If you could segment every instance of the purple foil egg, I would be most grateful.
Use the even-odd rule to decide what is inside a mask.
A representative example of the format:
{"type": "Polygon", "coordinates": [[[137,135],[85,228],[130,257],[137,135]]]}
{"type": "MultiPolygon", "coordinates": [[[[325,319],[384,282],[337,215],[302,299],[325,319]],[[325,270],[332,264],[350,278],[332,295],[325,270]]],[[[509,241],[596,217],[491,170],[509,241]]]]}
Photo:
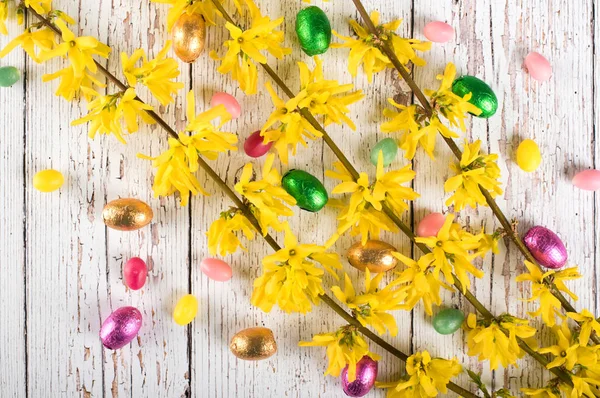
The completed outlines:
{"type": "Polygon", "coordinates": [[[566,264],[568,258],[566,248],[560,239],[553,231],[541,226],[534,226],[527,232],[523,238],[524,245],[529,249],[533,256],[542,266],[553,269],[558,269],[562,267],[566,264]]]}
{"type": "Polygon", "coordinates": [[[126,345],[136,337],[142,324],[142,316],[139,310],[133,307],[128,306],[119,308],[109,315],[103,323],[100,332],[100,337],[103,344],[106,348],[114,350],[118,349],[126,345]]]}
{"type": "Polygon", "coordinates": [[[344,368],[340,376],[344,393],[348,396],[353,397],[362,397],[370,391],[374,385],[377,377],[378,369],[378,363],[368,356],[363,356],[356,366],[356,379],[352,382],[348,382],[348,365],[344,368]]]}

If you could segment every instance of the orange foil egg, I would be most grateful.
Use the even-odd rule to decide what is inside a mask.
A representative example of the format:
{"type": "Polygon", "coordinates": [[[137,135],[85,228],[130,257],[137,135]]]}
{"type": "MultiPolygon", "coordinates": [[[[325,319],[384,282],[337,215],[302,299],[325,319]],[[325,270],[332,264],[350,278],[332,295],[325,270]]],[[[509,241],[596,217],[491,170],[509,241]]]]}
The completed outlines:
{"type": "Polygon", "coordinates": [[[360,241],[351,246],[348,250],[347,253],[348,260],[352,266],[362,271],[368,268],[370,272],[377,273],[385,272],[396,267],[398,263],[398,261],[391,253],[397,250],[388,243],[377,240],[368,240],[364,246],[362,245],[360,241]]]}
{"type": "Polygon", "coordinates": [[[153,212],[149,205],[140,200],[131,198],[122,198],[110,202],[105,206],[102,214],[104,222],[107,226],[113,229],[123,231],[132,231],[137,230],[149,224],[152,220],[153,216],[153,212]]]}
{"type": "Polygon", "coordinates": [[[179,18],[173,27],[172,32],[173,48],[177,56],[183,61],[188,63],[192,63],[200,56],[204,49],[205,45],[205,39],[206,35],[205,22],[202,16],[195,13],[189,14],[185,11],[179,18]]]}

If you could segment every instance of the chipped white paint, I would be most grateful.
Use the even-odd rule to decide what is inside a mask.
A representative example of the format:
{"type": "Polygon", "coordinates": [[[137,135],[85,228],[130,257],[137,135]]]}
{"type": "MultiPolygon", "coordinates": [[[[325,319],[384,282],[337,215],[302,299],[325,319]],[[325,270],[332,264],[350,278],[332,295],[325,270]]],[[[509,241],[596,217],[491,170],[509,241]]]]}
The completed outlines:
{"type": "MultiPolygon", "coordinates": [[[[149,163],[136,157],[136,153],[157,154],[166,146],[165,133],[153,125],[131,137],[126,148],[106,136],[90,142],[85,127],[70,127],[70,121],[81,116],[84,106],[66,103],[52,94],[57,85],[41,83],[42,74],[59,69],[59,60],[38,66],[16,51],[0,62],[24,69],[26,78],[12,88],[0,90],[3,126],[0,163],[3,181],[0,187],[0,263],[3,275],[0,279],[0,344],[1,348],[0,387],[3,396],[63,396],[343,397],[337,379],[323,376],[325,353],[321,348],[299,348],[296,342],[344,324],[325,306],[308,315],[265,314],[249,305],[252,281],[259,273],[260,259],[270,250],[260,239],[252,243],[250,251],[227,258],[236,273],[229,283],[212,283],[199,272],[199,262],[207,254],[205,234],[213,218],[230,203],[205,176],[199,178],[214,195],[194,198],[189,208],[180,208],[174,198],[153,199],[150,190],[152,175],[149,163]],[[131,195],[151,203],[156,215],[151,226],[133,234],[106,230],[99,217],[103,204],[112,199],[131,195]],[[97,335],[101,320],[120,305],[136,305],[144,314],[145,324],[137,341],[115,353],[103,350],[97,335]],[[279,354],[259,363],[239,361],[228,352],[228,340],[237,330],[256,325],[271,327],[278,339],[279,354]],[[121,269],[128,256],[146,257],[152,268],[145,288],[134,293],[123,287],[121,269]],[[177,298],[191,290],[201,302],[200,314],[190,328],[176,327],[170,316],[177,298]],[[31,187],[32,174],[50,166],[63,172],[68,180],[59,193],[41,194],[31,187]]],[[[425,54],[429,67],[415,71],[416,80],[424,87],[431,87],[446,62],[453,61],[460,72],[478,75],[490,83],[500,98],[499,114],[488,121],[474,120],[469,127],[469,138],[481,139],[489,150],[500,153],[506,193],[498,200],[508,217],[521,219],[520,230],[537,223],[548,226],[564,238],[573,264],[580,264],[586,278],[571,284],[580,296],[579,306],[598,312],[598,290],[596,195],[572,189],[569,181],[576,170],[596,166],[596,137],[598,60],[595,36],[600,34],[594,20],[592,1],[545,1],[471,0],[451,1],[371,0],[365,6],[382,11],[382,20],[403,17],[402,33],[420,38],[425,22],[440,19],[456,27],[456,39],[425,54]],[[522,173],[510,158],[522,138],[534,138],[541,146],[544,162],[534,174],[522,173]],[[556,73],[548,83],[535,83],[521,68],[522,58],[532,49],[549,57],[556,73]]],[[[118,53],[144,47],[155,55],[169,35],[165,31],[166,10],[162,5],[124,1],[54,0],[55,5],[77,19],[80,34],[97,36],[114,48],[108,69],[118,70],[118,53]]],[[[540,385],[548,376],[535,362],[525,358],[518,369],[494,371],[465,355],[464,335],[439,336],[431,329],[429,317],[419,308],[412,313],[397,313],[400,336],[385,338],[406,353],[424,348],[441,357],[456,356],[465,366],[483,371],[485,381],[496,388],[540,385]]],[[[368,151],[383,136],[377,131],[386,98],[397,93],[392,72],[379,74],[371,87],[361,75],[355,82],[368,95],[361,105],[353,107],[358,131],[333,126],[328,131],[355,165],[369,172],[368,151]]],[[[272,108],[266,91],[250,99],[214,70],[214,62],[205,55],[192,66],[182,64],[182,81],[196,92],[198,108],[206,108],[213,91],[224,90],[236,95],[245,110],[243,116],[226,127],[238,133],[241,142],[263,122],[272,108]]],[[[522,316],[533,307],[517,300],[529,292],[514,283],[514,276],[523,271],[522,258],[512,245],[482,263],[487,276],[474,282],[474,294],[497,314],[507,311],[522,316]]],[[[416,224],[428,211],[445,211],[443,187],[451,154],[439,141],[435,162],[419,152],[413,165],[419,174],[413,187],[422,195],[403,219],[416,224]]],[[[334,230],[335,211],[327,208],[318,214],[299,213],[290,221],[302,242],[323,242],[334,230]]],[[[290,168],[303,168],[322,178],[335,158],[322,142],[314,142],[291,161],[290,168]]],[[[272,16],[286,16],[286,42],[294,44],[293,21],[301,1],[260,1],[272,16]]],[[[339,33],[348,34],[347,19],[357,15],[349,0],[321,3],[339,33]]],[[[349,82],[344,50],[332,50],[324,56],[327,77],[349,82]]],[[[294,45],[294,53],[275,68],[295,90],[298,84],[295,60],[311,61],[294,45]]],[[[247,160],[241,152],[212,163],[230,185],[236,172],[247,160]]],[[[489,209],[461,212],[460,221],[474,228],[495,226],[489,209]]],[[[380,380],[397,379],[402,367],[398,360],[374,347],[382,356],[380,380]]],[[[180,99],[175,106],[159,107],[168,122],[182,128],[184,103],[180,99]]],[[[209,47],[214,48],[226,37],[223,27],[208,28],[209,47]]],[[[408,240],[398,234],[384,237],[407,255],[412,254],[408,240]]],[[[471,306],[455,294],[445,294],[445,304],[471,311],[471,306]]],[[[341,253],[354,241],[346,236],[334,246],[341,253]]],[[[363,283],[355,269],[347,269],[357,283],[363,283]]],[[[467,387],[468,381],[463,374],[456,382],[467,387]]],[[[20,30],[10,23],[11,36],[20,30]]]]}

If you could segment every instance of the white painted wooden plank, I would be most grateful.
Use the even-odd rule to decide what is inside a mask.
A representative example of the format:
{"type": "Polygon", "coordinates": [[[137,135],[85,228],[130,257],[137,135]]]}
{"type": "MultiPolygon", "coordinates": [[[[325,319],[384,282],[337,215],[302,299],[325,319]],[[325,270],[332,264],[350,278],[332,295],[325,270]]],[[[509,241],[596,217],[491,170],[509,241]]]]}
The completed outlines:
{"type": "MultiPolygon", "coordinates": [[[[0,313],[0,344],[3,348],[3,361],[7,366],[0,366],[0,388],[6,396],[15,396],[24,395],[26,391],[26,337],[25,280],[24,189],[24,155],[25,127],[24,123],[25,103],[25,87],[27,78],[25,66],[25,58],[22,52],[16,51],[0,60],[0,67],[13,66],[21,71],[22,76],[19,82],[9,88],[0,88],[0,102],[2,106],[0,117],[3,121],[4,132],[0,147],[0,168],[4,180],[0,186],[0,254],[0,267],[3,271],[3,275],[0,279],[0,300],[3,304],[0,313]]],[[[11,35],[21,30],[14,18],[6,24],[11,35]]],[[[10,36],[0,36],[0,48],[4,47],[9,41],[10,36]]]]}

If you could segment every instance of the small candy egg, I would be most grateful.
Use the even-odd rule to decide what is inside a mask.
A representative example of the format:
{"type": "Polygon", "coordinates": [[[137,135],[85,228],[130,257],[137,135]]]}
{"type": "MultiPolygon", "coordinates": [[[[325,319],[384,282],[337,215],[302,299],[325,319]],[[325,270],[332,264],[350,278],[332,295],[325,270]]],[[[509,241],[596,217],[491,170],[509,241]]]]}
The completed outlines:
{"type": "Polygon", "coordinates": [[[420,221],[417,227],[417,236],[422,237],[428,237],[437,236],[437,234],[444,224],[445,222],[445,216],[440,213],[435,212],[427,215],[420,221]]]}
{"type": "Polygon", "coordinates": [[[215,107],[219,105],[224,105],[228,113],[231,115],[232,119],[237,119],[241,114],[241,107],[236,98],[229,94],[222,92],[217,92],[212,96],[211,103],[211,107],[215,107]]]}
{"type": "Polygon", "coordinates": [[[360,241],[351,246],[347,252],[348,262],[354,267],[362,271],[368,268],[371,273],[380,273],[388,271],[396,267],[399,261],[392,254],[392,252],[397,251],[395,247],[385,242],[377,240],[368,240],[364,246],[360,241]]]}
{"type": "Polygon", "coordinates": [[[524,235],[523,240],[525,245],[539,264],[545,267],[553,269],[558,269],[562,267],[566,264],[568,257],[566,249],[560,238],[552,231],[547,228],[540,226],[534,226],[524,235]]]}
{"type": "Polygon", "coordinates": [[[256,158],[260,157],[264,155],[269,151],[273,144],[273,142],[270,142],[264,145],[264,138],[260,134],[260,130],[253,133],[248,137],[244,143],[244,150],[247,155],[251,157],[256,158]]]}
{"type": "Polygon", "coordinates": [[[378,142],[373,148],[370,156],[370,160],[373,165],[377,166],[378,158],[380,152],[384,153],[383,154],[383,166],[389,166],[393,162],[396,157],[398,148],[397,144],[395,140],[391,138],[385,138],[378,142]]]}
{"type": "Polygon", "coordinates": [[[175,24],[172,29],[173,48],[175,53],[183,62],[190,63],[194,62],[203,52],[205,45],[205,38],[206,34],[205,23],[203,16],[197,13],[191,13],[183,12],[175,24]]]}
{"type": "Polygon", "coordinates": [[[446,23],[441,21],[433,21],[426,24],[423,31],[424,34],[427,39],[433,42],[442,43],[448,42],[450,40],[454,37],[454,31],[453,27],[446,23]]]}
{"type": "Polygon", "coordinates": [[[483,118],[488,118],[496,113],[498,106],[498,101],[495,94],[489,85],[480,79],[474,76],[464,75],[455,80],[452,85],[452,92],[461,97],[471,93],[472,95],[469,102],[479,108],[482,112],[476,117],[483,118]]]}
{"type": "Polygon", "coordinates": [[[173,313],[173,318],[175,322],[179,325],[184,326],[192,322],[197,315],[198,307],[198,300],[192,294],[188,294],[180,298],[175,307],[173,313]]]}
{"type": "Polygon", "coordinates": [[[129,343],[137,336],[142,324],[142,316],[139,310],[133,307],[128,306],[119,308],[109,315],[102,324],[99,335],[104,346],[109,349],[115,350],[121,348],[129,343]]]}
{"type": "Polygon", "coordinates": [[[297,201],[297,206],[304,210],[312,212],[316,212],[322,209],[328,201],[328,195],[326,190],[322,183],[315,177],[306,171],[292,169],[285,174],[282,178],[282,188],[297,201]]]}
{"type": "Polygon", "coordinates": [[[11,66],[6,66],[4,67],[0,67],[0,87],[10,87],[15,84],[19,80],[21,75],[19,70],[15,67],[11,66]]]}
{"type": "Polygon", "coordinates": [[[373,360],[368,356],[364,356],[356,363],[356,373],[354,381],[350,382],[348,376],[348,365],[343,369],[340,376],[344,393],[348,396],[353,397],[362,397],[368,393],[374,386],[378,372],[378,362],[373,360]]]}
{"type": "Polygon", "coordinates": [[[590,191],[594,191],[600,189],[600,170],[591,169],[582,171],[576,174],[572,180],[573,185],[581,189],[590,191]]]}
{"type": "Polygon", "coordinates": [[[552,68],[549,62],[545,57],[540,54],[536,52],[530,52],[526,57],[524,62],[524,66],[533,79],[540,81],[546,81],[551,77],[552,73],[552,68]]]}
{"type": "Polygon", "coordinates": [[[542,159],[540,150],[536,142],[530,139],[526,139],[520,143],[516,153],[516,158],[518,166],[525,172],[532,172],[536,170],[540,166],[542,159]]]}
{"type": "Polygon", "coordinates": [[[142,288],[145,284],[148,271],[146,263],[142,259],[138,257],[133,257],[127,261],[123,268],[123,275],[124,281],[126,286],[133,290],[138,290],[142,288]]]}
{"type": "Polygon", "coordinates": [[[444,309],[434,316],[433,321],[433,326],[436,332],[443,335],[447,335],[452,334],[460,328],[464,321],[465,317],[462,311],[452,308],[444,309]]]}
{"type": "Polygon", "coordinates": [[[325,53],[329,48],[332,36],[332,31],[330,22],[323,10],[316,6],[311,6],[302,10],[297,14],[296,21],[295,30],[302,49],[308,56],[313,56],[325,53]]]}
{"type": "Polygon", "coordinates": [[[40,171],[34,175],[33,180],[33,187],[41,192],[50,192],[58,190],[64,183],[64,177],[59,171],[50,169],[40,171]]]}
{"type": "Polygon", "coordinates": [[[104,207],[102,215],[105,223],[109,228],[122,231],[131,231],[139,229],[149,224],[152,220],[153,216],[153,212],[149,205],[137,199],[129,198],[122,198],[110,202],[104,207]]]}
{"type": "Polygon", "coordinates": [[[235,334],[231,340],[230,345],[231,351],[238,359],[254,361],[268,358],[275,354],[277,350],[277,345],[273,333],[270,329],[262,327],[255,327],[245,329],[235,334]]]}
{"type": "Polygon", "coordinates": [[[214,258],[204,258],[201,263],[201,271],[211,279],[216,281],[220,281],[222,282],[230,280],[232,277],[232,270],[230,266],[225,262],[221,260],[214,258]]]}

